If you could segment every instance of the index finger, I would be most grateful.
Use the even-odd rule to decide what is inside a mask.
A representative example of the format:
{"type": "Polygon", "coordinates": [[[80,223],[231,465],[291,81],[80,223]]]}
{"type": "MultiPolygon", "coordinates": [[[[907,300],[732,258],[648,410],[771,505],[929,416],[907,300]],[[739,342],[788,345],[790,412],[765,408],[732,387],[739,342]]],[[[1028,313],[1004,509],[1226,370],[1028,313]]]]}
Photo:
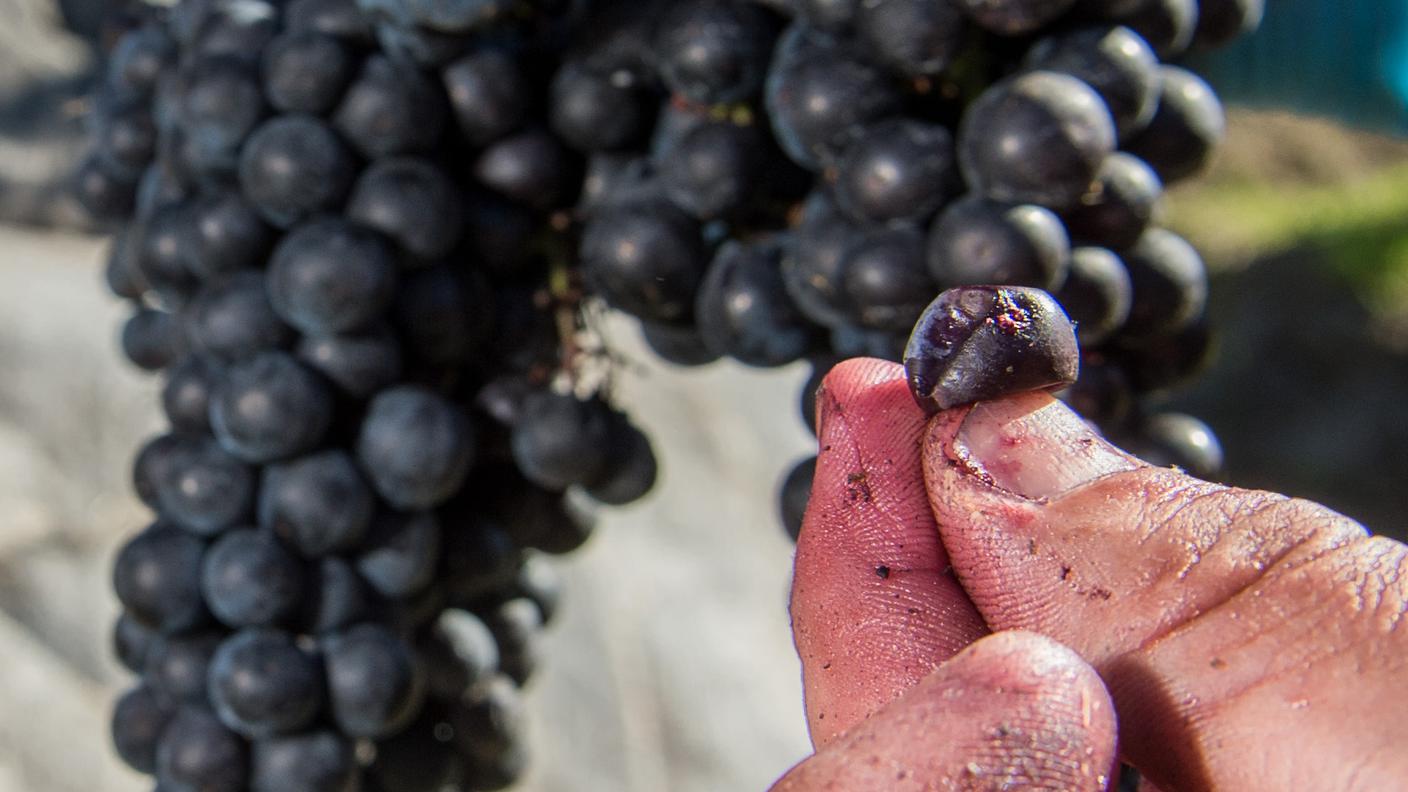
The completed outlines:
{"type": "Polygon", "coordinates": [[[802,663],[806,707],[813,744],[820,747],[904,693],[936,667],[989,630],[954,577],[926,496],[920,453],[926,418],[910,395],[901,366],[871,358],[843,361],[827,376],[817,394],[820,447],[812,494],[797,547],[791,604],[794,639],[802,663]]]}

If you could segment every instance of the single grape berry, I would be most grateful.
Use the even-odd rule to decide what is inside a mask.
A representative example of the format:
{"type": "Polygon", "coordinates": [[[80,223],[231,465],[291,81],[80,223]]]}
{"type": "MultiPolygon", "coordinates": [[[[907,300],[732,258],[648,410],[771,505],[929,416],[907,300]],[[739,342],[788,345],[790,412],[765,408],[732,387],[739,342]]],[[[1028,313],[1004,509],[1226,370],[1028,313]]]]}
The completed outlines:
{"type": "Polygon", "coordinates": [[[1029,52],[1025,61],[1025,67],[1070,74],[1094,89],[1106,103],[1115,123],[1118,137],[1123,140],[1146,127],[1155,112],[1159,95],[1158,58],[1143,38],[1129,28],[1121,26],[1097,26],[1080,28],[1055,34],[1036,43],[1029,52]]]}
{"type": "Polygon", "coordinates": [[[865,0],[857,9],[856,25],[860,36],[886,65],[906,76],[918,78],[938,75],[950,66],[959,55],[970,34],[962,9],[950,0],[865,0]]]}
{"type": "Polygon", "coordinates": [[[900,227],[875,231],[867,234],[848,250],[843,261],[843,292],[851,320],[865,329],[903,332],[912,327],[936,289],[925,263],[925,243],[923,234],[913,228],[900,227]]]}
{"type": "Polygon", "coordinates": [[[916,325],[905,352],[904,366],[914,398],[926,412],[933,413],[962,404],[996,398],[1016,392],[1066,386],[1077,380],[1079,361],[1074,329],[1057,302],[1041,290],[1018,287],[969,286],[946,290],[930,304],[916,325]]]}
{"type": "Polygon", "coordinates": [[[454,493],[465,480],[474,458],[475,432],[466,415],[442,397],[426,389],[414,386],[402,386],[382,392],[370,403],[356,442],[356,455],[376,492],[394,507],[410,510],[436,507],[454,493]]]}
{"type": "Polygon", "coordinates": [[[282,320],[308,336],[323,336],[356,330],[367,326],[383,316],[394,298],[397,281],[397,267],[392,251],[379,234],[340,218],[320,217],[300,225],[285,236],[276,248],[269,262],[266,283],[269,303],[282,320]]]}
{"type": "Polygon", "coordinates": [[[185,352],[185,340],[180,323],[173,315],[165,311],[142,307],[128,319],[123,328],[121,336],[121,345],[124,354],[131,363],[146,371],[159,371],[177,362],[185,352]]]}
{"type": "Polygon", "coordinates": [[[1066,230],[1057,216],[1049,210],[1033,204],[1010,204],[992,201],[977,195],[970,195],[951,204],[940,213],[929,232],[927,255],[928,272],[943,287],[981,284],[1025,286],[1054,290],[1066,279],[1070,257],[1070,245],[1066,230]]]}
{"type": "Polygon", "coordinates": [[[171,712],[160,705],[150,689],[145,685],[140,684],[126,692],[117,702],[113,711],[111,723],[111,737],[119,757],[131,767],[139,772],[150,774],[155,772],[157,747],[162,732],[171,717],[171,712]]]}
{"type": "Polygon", "coordinates": [[[157,509],[162,515],[184,529],[203,536],[212,536],[245,520],[251,512],[257,482],[251,468],[207,436],[182,437],[179,444],[172,449],[168,468],[155,480],[157,509]]]}
{"type": "Polygon", "coordinates": [[[332,115],[332,125],[358,152],[368,159],[425,151],[433,147],[441,137],[447,113],[443,96],[437,85],[411,62],[378,54],[368,57],[332,115]]]}
{"type": "Polygon", "coordinates": [[[771,21],[761,8],[751,4],[719,2],[715,0],[690,0],[670,4],[656,39],[661,79],[672,92],[702,105],[724,104],[746,100],[761,88],[775,32],[771,21]]]}
{"type": "Polygon", "coordinates": [[[1202,258],[1186,240],[1170,231],[1155,228],[1147,231],[1134,246],[1122,252],[1132,285],[1132,301],[1128,317],[1120,333],[1124,339],[1135,340],[1173,333],[1189,325],[1201,316],[1207,301],[1208,275],[1202,258]]]}
{"type": "Polygon", "coordinates": [[[944,127],[901,118],[873,125],[845,150],[837,164],[836,196],[838,205],[858,222],[924,222],[957,191],[960,182],[955,161],[953,135],[944,127]]]}
{"type": "Polygon", "coordinates": [[[298,646],[291,635],[278,630],[257,628],[238,631],[221,644],[211,662],[208,681],[211,704],[222,723],[230,729],[248,738],[255,739],[296,732],[312,723],[321,710],[324,698],[322,673],[317,660],[298,646]]]}
{"type": "Polygon", "coordinates": [[[271,223],[286,228],[315,213],[340,208],[356,175],[356,164],[352,153],[333,130],[320,120],[310,115],[291,114],[274,117],[253,132],[240,153],[239,178],[243,193],[271,223]]]}
{"type": "Polygon", "coordinates": [[[219,621],[232,628],[269,626],[288,621],[297,611],[304,593],[305,577],[300,561],[270,535],[253,529],[229,531],[210,547],[204,559],[202,573],[202,589],[207,605],[219,621]]]}
{"type": "Polygon", "coordinates": [[[781,240],[773,239],[747,244],[730,241],[721,247],[701,284],[694,313],[701,336],[707,348],[719,355],[728,355],[748,365],[775,368],[798,359],[813,345],[814,328],[795,308],[785,289],[780,268],[782,245],[781,240]]]}
{"type": "Polygon", "coordinates": [[[1081,198],[1080,202],[1063,213],[1063,219],[1071,236],[1081,244],[1096,245],[1118,250],[1134,245],[1142,233],[1153,223],[1161,205],[1163,185],[1157,173],[1141,159],[1125,152],[1117,152],[1107,157],[1102,165],[1089,192],[1081,198]]]}
{"type": "Polygon", "coordinates": [[[828,327],[834,327],[851,322],[844,287],[844,267],[846,254],[863,234],[837,207],[827,192],[817,191],[804,204],[801,222],[784,251],[781,268],[786,289],[800,312],[813,322],[828,327]]]}
{"type": "Polygon", "coordinates": [[[775,134],[784,152],[798,165],[811,170],[819,170],[834,161],[854,131],[896,112],[900,106],[900,94],[882,70],[844,50],[820,48],[814,51],[807,51],[792,60],[777,58],[766,82],[765,105],[775,134]]]}
{"type": "Polygon", "coordinates": [[[193,253],[184,259],[187,267],[197,278],[210,279],[238,271],[262,266],[274,239],[273,231],[250,203],[238,190],[226,190],[201,198],[191,205],[185,229],[193,253]]]}
{"type": "Polygon", "coordinates": [[[552,81],[548,102],[548,110],[551,129],[568,145],[583,152],[620,149],[636,141],[643,133],[649,118],[645,99],[632,83],[627,83],[579,64],[568,63],[558,70],[552,81]]]}
{"type": "Polygon", "coordinates": [[[173,632],[197,626],[208,618],[199,588],[200,564],[205,551],[205,542],[190,533],[168,525],[157,523],[135,536],[119,551],[114,567],[113,578],[114,588],[127,613],[144,625],[162,632],[173,632]]]}
{"type": "Polygon", "coordinates": [[[430,512],[408,513],[383,512],[375,519],[365,540],[360,546],[354,564],[361,577],[380,595],[389,599],[407,598],[425,589],[433,580],[441,554],[441,527],[435,516],[430,512]]]}
{"type": "Polygon", "coordinates": [[[227,362],[249,359],[259,353],[284,347],[292,340],[294,333],[271,304],[266,286],[264,273],[246,269],[209,282],[198,292],[187,313],[187,329],[196,350],[227,362]]]}
{"type": "Polygon", "coordinates": [[[294,350],[299,360],[325,377],[336,388],[355,399],[366,399],[397,382],[401,378],[403,366],[402,351],[399,340],[386,324],[378,324],[356,333],[317,337],[303,337],[294,350]]]}
{"type": "Polygon", "coordinates": [[[250,792],[355,792],[360,788],[358,768],[352,740],[331,730],[320,730],[256,741],[252,747],[250,792]]]}
{"type": "Polygon", "coordinates": [[[648,436],[627,421],[624,415],[616,414],[612,429],[611,447],[606,467],[599,480],[586,487],[587,493],[597,501],[614,506],[626,505],[644,497],[654,486],[658,472],[658,463],[648,436]]]}
{"type": "Polygon", "coordinates": [[[281,112],[303,112],[319,115],[326,114],[336,106],[355,71],[355,60],[346,47],[335,38],[312,31],[289,31],[275,38],[262,55],[262,70],[265,93],[272,105],[281,112]]]}
{"type": "Polygon", "coordinates": [[[699,220],[708,220],[726,216],[740,209],[753,194],[766,153],[756,128],[723,122],[699,124],[686,133],[660,157],[659,168],[661,184],[667,197],[677,206],[699,220]]]}
{"type": "Polygon", "coordinates": [[[413,157],[396,157],[379,160],[366,169],[358,179],[348,203],[347,216],[353,221],[382,233],[409,255],[406,264],[413,265],[430,262],[451,252],[462,236],[463,209],[460,191],[443,170],[430,160],[413,157]]]}
{"type": "Polygon", "coordinates": [[[1070,269],[1064,285],[1054,294],[1076,326],[1078,339],[1082,345],[1095,345],[1115,333],[1125,322],[1131,307],[1133,289],[1128,272],[1122,260],[1114,253],[1104,248],[1094,247],[1077,247],[1072,251],[1070,269]]]}
{"type": "Polygon", "coordinates": [[[163,731],[157,747],[156,779],[160,790],[200,790],[204,792],[244,792],[249,771],[247,743],[203,707],[184,707],[176,713],[163,731]]]}
{"type": "Polygon", "coordinates": [[[333,398],[328,386],[314,373],[290,355],[280,352],[267,352],[230,366],[216,391],[211,407],[211,426],[222,447],[239,458],[257,465],[290,457],[313,449],[322,439],[332,422],[333,398]]]}
{"type": "Polygon", "coordinates": [[[343,733],[351,737],[381,739],[392,735],[410,723],[420,709],[425,691],[425,676],[414,650],[401,638],[385,627],[371,623],[364,623],[327,637],[324,643],[324,660],[330,709],[333,720],[343,733]]]}
{"type": "Polygon", "coordinates": [[[1222,447],[1210,427],[1202,421],[1190,415],[1170,412],[1151,416],[1138,423],[1130,450],[1149,463],[1158,466],[1176,466],[1199,478],[1212,479],[1221,472],[1224,460],[1222,447]]]}
{"type": "Polygon", "coordinates": [[[1125,145],[1128,152],[1145,160],[1167,184],[1194,175],[1208,164],[1225,134],[1225,115],[1221,104],[1211,87],[1193,72],[1179,67],[1160,66],[1161,90],[1159,105],[1148,126],[1125,145]]]}
{"type": "Polygon", "coordinates": [[[1143,0],[1128,13],[1120,17],[1117,21],[1138,33],[1153,49],[1161,59],[1170,60],[1186,51],[1196,30],[1199,13],[1200,0],[1143,0]]]}
{"type": "Polygon", "coordinates": [[[610,207],[591,218],[584,229],[579,252],[583,273],[593,289],[615,307],[643,319],[665,322],[679,322],[690,317],[706,264],[698,224],[670,204],[660,201],[610,207]]]}
{"type": "Polygon", "coordinates": [[[1049,71],[1031,71],[998,83],[985,90],[965,112],[958,131],[958,161],[969,187],[995,200],[1037,204],[1058,210],[1076,204],[1087,191],[1105,157],[1115,149],[1115,127],[1108,108],[1096,91],[1073,76],[1049,71]]]}
{"type": "Polygon", "coordinates": [[[570,394],[542,392],[529,398],[524,405],[522,418],[513,429],[511,441],[513,457],[519,468],[531,481],[549,489],[560,490],[574,484],[590,484],[600,479],[607,467],[607,453],[610,448],[612,418],[610,408],[598,399],[581,400],[570,394]]]}
{"type": "Polygon", "coordinates": [[[484,47],[459,58],[445,67],[441,74],[451,109],[464,141],[474,147],[481,147],[515,130],[527,118],[529,90],[523,69],[512,53],[503,48],[484,47]]]}
{"type": "Polygon", "coordinates": [[[1193,42],[1194,48],[1213,48],[1222,46],[1241,36],[1249,34],[1257,29],[1265,12],[1265,0],[1200,0],[1198,17],[1193,42]]]}
{"type": "Polygon", "coordinates": [[[315,557],[356,549],[371,524],[375,503],[374,495],[349,454],[342,449],[328,449],[264,468],[258,503],[258,518],[261,526],[270,530],[289,546],[305,557],[315,557]]]}

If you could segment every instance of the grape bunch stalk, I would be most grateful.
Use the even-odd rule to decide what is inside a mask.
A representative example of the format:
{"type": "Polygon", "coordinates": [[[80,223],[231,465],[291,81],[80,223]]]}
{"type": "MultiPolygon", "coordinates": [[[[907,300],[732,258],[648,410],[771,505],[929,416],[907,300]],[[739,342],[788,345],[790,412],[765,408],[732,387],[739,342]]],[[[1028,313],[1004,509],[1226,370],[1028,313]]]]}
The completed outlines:
{"type": "MultiPolygon", "coordinates": [[[[1213,474],[1221,451],[1197,419],[1150,410],[1145,398],[1194,376],[1207,358],[1206,271],[1194,248],[1158,223],[1162,185],[1200,171],[1223,133],[1222,108],[1204,81],[1172,62],[1188,49],[1218,45],[1258,24],[1260,0],[183,0],[128,8],[91,106],[91,152],[77,170],[75,194],[114,233],[106,284],[133,307],[121,343],[134,365],[161,374],[168,430],[145,444],[134,461],[133,485],[156,518],[118,553],[113,582],[124,610],[114,634],[117,657],[140,678],[114,708],[113,737],[121,757],[165,792],[421,792],[511,787],[527,768],[520,690],[537,666],[536,638],[560,600],[551,556],[572,552],[590,538],[595,509],[634,503],[654,487],[658,465],[648,437],[612,402],[618,358],[600,332],[606,307],[634,316],[650,349],[675,366],[703,366],[726,356],[750,366],[810,365],[801,412],[814,425],[814,390],[835,361],[861,355],[900,360],[913,326],[941,290],[960,286],[1013,287],[1027,306],[1060,306],[1077,324],[1081,374],[1061,396],[1090,420],[1153,460],[1213,474]]],[[[783,523],[796,538],[816,459],[799,462],[781,488],[783,523]]],[[[981,393],[1009,351],[996,349],[965,392],[981,393]]]]}

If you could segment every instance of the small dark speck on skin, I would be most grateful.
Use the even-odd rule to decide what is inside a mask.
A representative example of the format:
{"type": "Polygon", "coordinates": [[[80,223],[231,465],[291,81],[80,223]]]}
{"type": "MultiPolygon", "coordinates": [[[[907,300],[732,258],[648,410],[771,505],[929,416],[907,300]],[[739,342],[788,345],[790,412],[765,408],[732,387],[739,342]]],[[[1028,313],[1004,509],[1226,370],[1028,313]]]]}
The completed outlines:
{"type": "Polygon", "coordinates": [[[887,579],[890,575],[890,567],[883,565],[875,567],[875,574],[882,579],[887,579]]]}
{"type": "Polygon", "coordinates": [[[832,663],[828,662],[822,665],[822,669],[824,670],[828,670],[831,668],[831,664],[832,663]]]}
{"type": "Polygon", "coordinates": [[[867,478],[867,474],[863,471],[851,473],[847,476],[848,483],[855,484],[865,482],[867,478]]]}
{"type": "Polygon", "coordinates": [[[1030,555],[1037,555],[1037,542],[1033,539],[1029,539],[1028,542],[1027,548],[1030,555]]]}
{"type": "Polygon", "coordinates": [[[1071,572],[1071,567],[1064,565],[1062,565],[1060,569],[1060,580],[1066,580],[1069,576],[1071,572]]]}
{"type": "Polygon", "coordinates": [[[1227,667],[1227,662],[1221,658],[1214,657],[1210,663],[1210,667],[1214,669],[1222,669],[1227,667]]]}

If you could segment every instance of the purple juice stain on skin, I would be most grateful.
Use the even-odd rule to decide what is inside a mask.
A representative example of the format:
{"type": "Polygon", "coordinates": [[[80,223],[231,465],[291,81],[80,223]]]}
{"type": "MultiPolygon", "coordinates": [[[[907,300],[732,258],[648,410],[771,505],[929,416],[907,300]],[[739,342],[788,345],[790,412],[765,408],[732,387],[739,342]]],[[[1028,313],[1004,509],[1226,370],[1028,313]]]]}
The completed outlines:
{"type": "Polygon", "coordinates": [[[990,399],[1017,392],[1060,387],[1075,382],[1080,359],[1073,324],[1050,295],[1039,289],[1009,286],[966,286],[946,290],[929,305],[915,326],[903,358],[910,389],[918,404],[929,414],[963,404],[990,399]]]}

